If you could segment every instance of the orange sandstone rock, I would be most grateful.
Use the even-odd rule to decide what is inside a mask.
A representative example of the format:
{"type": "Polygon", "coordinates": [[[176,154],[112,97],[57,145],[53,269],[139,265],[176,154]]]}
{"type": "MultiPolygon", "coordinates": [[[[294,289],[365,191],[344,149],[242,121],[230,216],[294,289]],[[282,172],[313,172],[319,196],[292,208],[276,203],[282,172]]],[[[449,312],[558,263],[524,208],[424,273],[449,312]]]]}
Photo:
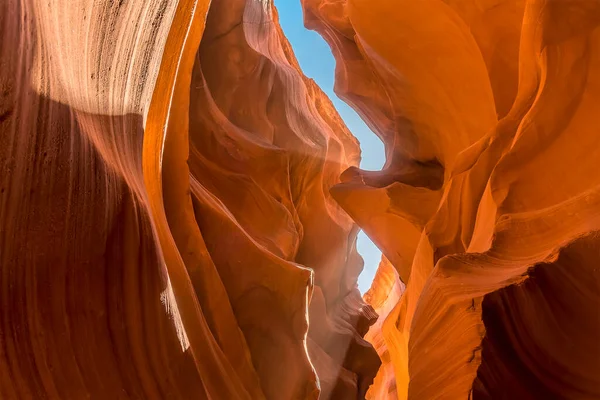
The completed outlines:
{"type": "MultiPolygon", "coordinates": [[[[383,171],[373,173],[351,168],[343,174],[344,183],[333,188],[331,193],[380,247],[407,287],[384,322],[378,322],[368,336],[380,353],[389,354],[396,378],[392,383],[388,367],[381,369],[368,398],[380,399],[395,391],[400,399],[523,398],[595,398],[600,396],[599,279],[596,266],[600,255],[597,250],[600,209],[599,137],[595,116],[600,108],[599,71],[600,6],[593,0],[559,1],[543,0],[515,1],[437,1],[304,0],[306,26],[319,31],[329,42],[337,61],[336,89],[368,122],[386,144],[387,162],[383,171]]],[[[367,299],[380,311],[391,281],[388,264],[383,262],[367,299]]]]}
{"type": "Polygon", "coordinates": [[[361,398],[381,365],[376,352],[362,337],[377,316],[362,300],[355,284],[363,263],[355,248],[357,226],[328,194],[344,170],[359,163],[359,147],[329,101],[312,81],[304,77],[279,26],[274,8],[268,1],[60,1],[14,0],[0,4],[2,37],[0,79],[0,271],[1,302],[0,343],[0,398],[4,399],[155,398],[264,399],[361,398]]]}
{"type": "Polygon", "coordinates": [[[302,74],[269,0],[229,0],[69,1],[11,0],[0,3],[0,395],[1,399],[160,398],[241,399],[342,399],[600,398],[600,251],[600,137],[596,121],[600,106],[600,4],[595,0],[380,0],[303,0],[306,25],[324,35],[337,59],[336,88],[385,142],[387,161],[382,172],[360,171],[358,144],[318,86],[302,74]],[[362,300],[355,283],[363,263],[354,246],[360,226],[385,253],[372,287],[362,300]]]}

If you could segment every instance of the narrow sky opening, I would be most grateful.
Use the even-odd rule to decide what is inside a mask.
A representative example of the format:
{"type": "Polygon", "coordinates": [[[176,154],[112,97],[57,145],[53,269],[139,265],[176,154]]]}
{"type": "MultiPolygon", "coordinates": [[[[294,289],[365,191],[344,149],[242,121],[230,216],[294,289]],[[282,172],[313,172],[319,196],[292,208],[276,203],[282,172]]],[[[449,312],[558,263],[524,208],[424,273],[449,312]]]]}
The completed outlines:
{"type": "MultiPolygon", "coordinates": [[[[300,65],[305,75],[313,79],[329,97],[350,130],[357,137],[361,144],[362,158],[360,168],[367,170],[381,170],[385,162],[385,153],[383,143],[370,129],[352,108],[338,98],[334,91],[335,60],[328,45],[318,33],[306,29],[303,24],[303,15],[300,0],[273,0],[279,13],[281,27],[291,44],[300,65]]],[[[381,252],[367,236],[362,231],[358,234],[357,249],[365,261],[365,266],[358,280],[359,290],[363,293],[369,289],[380,261],[381,252]]]]}

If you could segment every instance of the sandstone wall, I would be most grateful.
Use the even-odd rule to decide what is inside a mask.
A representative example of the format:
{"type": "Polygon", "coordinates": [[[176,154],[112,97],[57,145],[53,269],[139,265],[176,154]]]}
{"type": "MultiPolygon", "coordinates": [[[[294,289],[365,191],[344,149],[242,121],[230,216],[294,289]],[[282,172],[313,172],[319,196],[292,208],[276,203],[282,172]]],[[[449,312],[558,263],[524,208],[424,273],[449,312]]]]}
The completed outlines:
{"type": "Polygon", "coordinates": [[[556,1],[448,0],[398,1],[338,0],[303,0],[306,26],[323,34],[337,59],[336,92],[354,106],[386,144],[387,162],[382,172],[367,172],[351,167],[331,193],[382,250],[395,269],[396,279],[383,261],[368,299],[383,316],[369,333],[384,362],[368,398],[433,399],[494,398],[502,399],[595,398],[600,397],[600,279],[597,266],[599,261],[600,137],[596,121],[600,105],[600,3],[593,0],[556,1]],[[398,299],[401,282],[407,286],[398,299]]]}

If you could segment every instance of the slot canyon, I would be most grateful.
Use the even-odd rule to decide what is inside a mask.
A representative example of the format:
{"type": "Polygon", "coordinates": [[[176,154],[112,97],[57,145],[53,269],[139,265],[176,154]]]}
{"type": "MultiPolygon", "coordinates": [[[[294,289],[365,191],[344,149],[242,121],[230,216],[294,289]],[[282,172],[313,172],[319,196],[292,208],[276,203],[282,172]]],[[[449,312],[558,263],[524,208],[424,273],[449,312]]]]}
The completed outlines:
{"type": "Polygon", "coordinates": [[[276,0],[124,0],[1,0],[0,17],[0,399],[412,400],[511,399],[600,400],[600,0],[276,0]],[[385,144],[385,164],[380,172],[360,169],[361,147],[322,88],[304,74],[280,25],[276,4],[301,1],[305,27],[323,36],[335,58],[335,90],[385,144]],[[355,243],[361,229],[383,253],[371,288],[362,296],[356,284],[364,264],[355,243]]]}

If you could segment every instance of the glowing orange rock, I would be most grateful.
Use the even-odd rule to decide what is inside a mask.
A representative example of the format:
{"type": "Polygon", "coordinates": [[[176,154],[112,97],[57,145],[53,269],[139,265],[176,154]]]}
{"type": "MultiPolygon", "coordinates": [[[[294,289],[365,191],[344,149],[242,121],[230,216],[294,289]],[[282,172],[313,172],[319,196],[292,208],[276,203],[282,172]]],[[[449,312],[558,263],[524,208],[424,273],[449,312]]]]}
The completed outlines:
{"type": "Polygon", "coordinates": [[[228,0],[70,1],[11,0],[0,3],[0,399],[160,398],[241,399],[342,399],[583,398],[600,398],[600,279],[597,266],[600,259],[600,139],[596,121],[600,107],[600,3],[596,0],[304,0],[306,24],[327,38],[338,61],[336,91],[360,112],[386,144],[387,161],[383,172],[358,170],[359,147],[325,95],[302,73],[277,22],[277,14],[269,0],[228,0]],[[355,285],[363,264],[354,247],[360,225],[385,253],[374,282],[364,301],[355,285]]]}
{"type": "Polygon", "coordinates": [[[599,108],[600,4],[594,0],[560,1],[531,0],[527,1],[433,1],[304,0],[306,26],[322,33],[337,58],[337,90],[368,122],[386,144],[387,162],[382,172],[367,172],[352,168],[343,174],[344,183],[331,189],[337,200],[380,247],[407,287],[391,312],[382,293],[391,293],[389,266],[383,262],[367,299],[387,318],[378,322],[368,336],[383,357],[384,365],[367,397],[380,400],[396,392],[399,399],[521,398],[594,398],[600,396],[600,323],[597,312],[600,302],[600,280],[594,269],[600,258],[598,236],[600,225],[600,174],[597,167],[600,156],[600,137],[594,120],[599,108]],[[395,383],[390,378],[388,356],[395,373],[395,383]]]}
{"type": "Polygon", "coordinates": [[[381,363],[373,347],[362,338],[377,315],[363,302],[355,283],[363,264],[354,247],[358,228],[328,193],[345,169],[359,162],[359,147],[324,94],[302,73],[279,27],[271,3],[251,0],[221,1],[210,1],[114,1],[48,2],[25,0],[4,2],[0,6],[1,41],[0,97],[0,281],[2,306],[0,328],[0,395],[1,399],[40,398],[63,399],[100,398],[313,399],[363,397],[381,363]]]}
{"type": "Polygon", "coordinates": [[[395,307],[403,293],[405,289],[404,283],[400,280],[397,272],[393,265],[383,256],[375,277],[372,286],[364,297],[367,302],[372,305],[379,316],[378,320],[370,329],[365,338],[367,340],[372,343],[380,356],[382,360],[382,365],[370,393],[371,398],[396,400],[399,397],[396,389],[396,379],[394,371],[394,365],[391,361],[391,357],[387,345],[390,341],[385,338],[383,333],[384,329],[382,325],[395,323],[396,318],[390,316],[391,313],[396,313],[395,307]]]}

